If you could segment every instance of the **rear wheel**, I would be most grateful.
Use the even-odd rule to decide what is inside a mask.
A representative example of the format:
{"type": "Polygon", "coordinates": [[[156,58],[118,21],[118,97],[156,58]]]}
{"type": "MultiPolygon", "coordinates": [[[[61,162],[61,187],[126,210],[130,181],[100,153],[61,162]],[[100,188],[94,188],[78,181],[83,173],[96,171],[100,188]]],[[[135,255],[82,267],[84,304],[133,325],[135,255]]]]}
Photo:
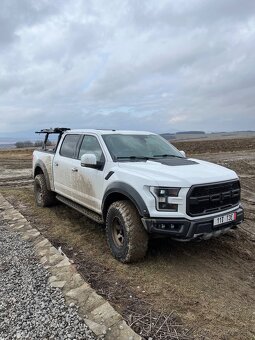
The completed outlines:
{"type": "Polygon", "coordinates": [[[142,224],[141,219],[136,208],[130,201],[125,200],[115,202],[110,206],[107,213],[106,222],[106,232],[108,244],[112,253],[115,258],[124,263],[128,263],[137,261],[143,258],[146,254],[148,246],[148,235],[142,224]]]}
{"type": "Polygon", "coordinates": [[[39,174],[35,177],[34,184],[34,191],[36,204],[41,207],[45,207],[54,205],[56,202],[55,194],[54,192],[47,189],[46,179],[45,178],[44,174],[39,174]]]}

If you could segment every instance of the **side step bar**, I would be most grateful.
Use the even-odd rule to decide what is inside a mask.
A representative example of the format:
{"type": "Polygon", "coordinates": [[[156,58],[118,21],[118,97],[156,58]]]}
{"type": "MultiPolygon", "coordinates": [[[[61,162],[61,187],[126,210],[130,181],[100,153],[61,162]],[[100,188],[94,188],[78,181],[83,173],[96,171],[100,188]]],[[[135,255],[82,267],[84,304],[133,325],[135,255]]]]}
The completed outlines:
{"type": "Polygon", "coordinates": [[[75,202],[74,202],[71,200],[58,194],[57,193],[56,197],[58,200],[70,207],[85,215],[87,217],[100,224],[104,224],[104,222],[102,216],[101,216],[95,212],[91,211],[90,209],[86,208],[75,202]]]}

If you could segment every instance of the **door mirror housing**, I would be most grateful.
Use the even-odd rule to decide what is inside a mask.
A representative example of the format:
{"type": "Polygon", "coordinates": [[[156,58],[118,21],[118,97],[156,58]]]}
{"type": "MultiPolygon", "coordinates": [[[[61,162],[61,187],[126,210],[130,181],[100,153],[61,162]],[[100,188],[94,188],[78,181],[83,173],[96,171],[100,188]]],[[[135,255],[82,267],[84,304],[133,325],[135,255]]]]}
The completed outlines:
{"type": "Polygon", "coordinates": [[[186,158],[186,154],[185,151],[181,150],[182,151],[178,151],[186,158]]]}
{"type": "Polygon", "coordinates": [[[81,157],[81,165],[82,167],[86,167],[97,168],[97,162],[96,155],[94,154],[83,154],[81,157]]]}

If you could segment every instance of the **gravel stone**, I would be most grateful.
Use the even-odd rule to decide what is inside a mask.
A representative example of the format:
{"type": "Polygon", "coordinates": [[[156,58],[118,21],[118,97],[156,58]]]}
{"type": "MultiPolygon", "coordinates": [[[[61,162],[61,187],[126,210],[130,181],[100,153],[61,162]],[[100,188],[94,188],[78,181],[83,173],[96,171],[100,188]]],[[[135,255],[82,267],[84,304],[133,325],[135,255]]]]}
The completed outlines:
{"type": "Polygon", "coordinates": [[[65,304],[65,300],[60,289],[52,287],[47,283],[50,274],[39,262],[30,243],[21,239],[19,233],[10,231],[6,227],[0,220],[0,340],[26,339],[33,340],[46,339],[63,340],[61,339],[83,340],[87,339],[92,340],[96,339],[95,335],[89,330],[84,321],[78,314],[76,305],[69,306],[65,304]]]}

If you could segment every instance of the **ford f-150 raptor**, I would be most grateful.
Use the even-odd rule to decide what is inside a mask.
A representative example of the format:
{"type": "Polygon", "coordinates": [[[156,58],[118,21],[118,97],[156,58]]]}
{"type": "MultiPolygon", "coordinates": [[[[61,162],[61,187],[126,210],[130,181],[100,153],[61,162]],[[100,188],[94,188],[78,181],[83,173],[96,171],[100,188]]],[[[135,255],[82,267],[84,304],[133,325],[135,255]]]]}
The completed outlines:
{"type": "Polygon", "coordinates": [[[151,132],[110,130],[72,130],[64,128],[42,129],[39,133],[45,133],[45,140],[41,150],[35,150],[33,154],[33,169],[35,197],[37,205],[43,207],[52,205],[58,200],[79,211],[99,223],[105,224],[107,240],[113,256],[119,260],[126,263],[136,261],[144,257],[146,253],[150,236],[166,236],[182,241],[186,241],[194,239],[208,239],[213,236],[217,236],[235,227],[244,220],[243,208],[240,204],[240,182],[235,172],[221,166],[204,161],[186,157],[184,152],[180,151],[160,136],[151,132]],[[53,133],[58,135],[58,140],[55,147],[47,147],[48,136],[53,133]]]}

